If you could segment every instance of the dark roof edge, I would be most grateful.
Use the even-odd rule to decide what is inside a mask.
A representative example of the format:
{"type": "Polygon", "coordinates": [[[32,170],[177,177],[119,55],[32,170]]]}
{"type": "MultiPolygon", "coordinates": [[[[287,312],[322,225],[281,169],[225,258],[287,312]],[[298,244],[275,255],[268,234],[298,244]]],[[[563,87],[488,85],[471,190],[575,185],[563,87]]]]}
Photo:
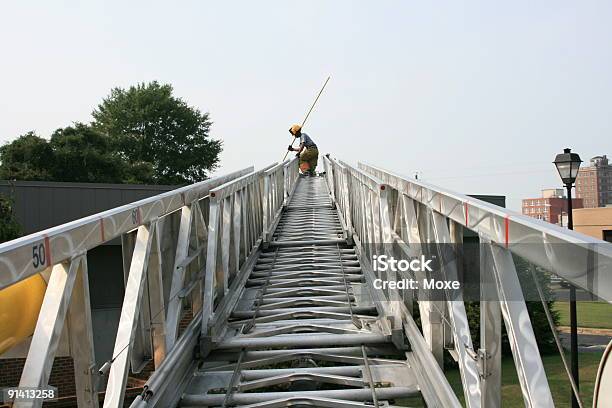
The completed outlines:
{"type": "Polygon", "coordinates": [[[0,180],[0,186],[31,187],[54,188],[60,187],[65,188],[90,188],[124,190],[152,190],[167,191],[179,188],[179,185],[154,185],[132,184],[97,183],[67,182],[28,181],[18,181],[0,180]]]}

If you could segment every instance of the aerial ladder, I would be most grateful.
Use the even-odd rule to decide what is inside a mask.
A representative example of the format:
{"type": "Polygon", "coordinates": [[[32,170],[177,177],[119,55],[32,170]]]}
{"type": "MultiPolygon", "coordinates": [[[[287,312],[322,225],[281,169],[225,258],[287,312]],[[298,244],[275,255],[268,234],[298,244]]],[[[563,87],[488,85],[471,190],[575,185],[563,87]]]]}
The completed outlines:
{"type": "MultiPolygon", "coordinates": [[[[0,245],[0,289],[9,288],[41,273],[49,275],[19,386],[46,387],[63,328],[68,323],[79,407],[98,407],[102,391],[104,407],[123,407],[129,374],[150,361],[156,367],[131,407],[388,407],[405,406],[462,407],[443,370],[445,352],[455,360],[460,371],[462,399],[467,407],[501,407],[501,327],[506,329],[525,406],[553,408],[554,404],[513,258],[519,256],[606,301],[612,301],[612,245],[520,214],[361,162],[356,166],[325,155],[321,177],[300,177],[296,157],[258,170],[248,168],[87,217],[0,245]],[[402,278],[393,272],[373,270],[372,258],[383,255],[415,259],[424,255],[440,260],[440,269],[415,273],[417,279],[459,280],[463,254],[457,254],[467,230],[479,239],[480,290],[487,295],[480,302],[480,346],[474,347],[461,290],[443,289],[437,297],[420,289],[404,290],[376,286],[376,281],[402,278]],[[111,359],[95,362],[87,272],[87,251],[115,238],[121,238],[126,279],[123,305],[111,359]]],[[[599,399],[610,398],[605,386],[611,366],[602,363],[599,399]]],[[[14,406],[38,406],[41,402],[16,402],[14,406]]]]}

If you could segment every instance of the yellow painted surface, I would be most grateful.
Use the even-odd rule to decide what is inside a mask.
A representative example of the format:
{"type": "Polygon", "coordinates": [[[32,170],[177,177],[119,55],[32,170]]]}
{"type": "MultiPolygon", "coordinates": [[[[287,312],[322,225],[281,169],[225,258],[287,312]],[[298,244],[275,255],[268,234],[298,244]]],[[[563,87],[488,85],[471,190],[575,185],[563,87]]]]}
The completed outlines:
{"type": "Polygon", "coordinates": [[[6,288],[0,291],[0,355],[17,344],[33,334],[46,289],[46,283],[40,273],[6,288]]]}

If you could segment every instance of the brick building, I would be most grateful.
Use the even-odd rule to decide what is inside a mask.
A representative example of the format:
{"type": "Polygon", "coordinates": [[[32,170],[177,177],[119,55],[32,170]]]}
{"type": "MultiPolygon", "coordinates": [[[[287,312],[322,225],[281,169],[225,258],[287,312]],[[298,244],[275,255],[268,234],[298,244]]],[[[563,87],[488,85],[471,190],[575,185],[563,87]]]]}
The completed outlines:
{"type": "Polygon", "coordinates": [[[584,203],[584,208],[591,208],[604,207],[612,203],[612,166],[610,165],[607,157],[604,155],[591,158],[589,166],[580,168],[576,182],[576,196],[583,199],[584,203]]]}
{"type": "MultiPolygon", "coordinates": [[[[528,216],[555,224],[559,224],[562,214],[567,213],[567,200],[562,189],[544,189],[540,198],[527,198],[522,200],[522,213],[528,216]]],[[[576,198],[572,200],[573,208],[583,208],[583,198],[576,198]]]]}

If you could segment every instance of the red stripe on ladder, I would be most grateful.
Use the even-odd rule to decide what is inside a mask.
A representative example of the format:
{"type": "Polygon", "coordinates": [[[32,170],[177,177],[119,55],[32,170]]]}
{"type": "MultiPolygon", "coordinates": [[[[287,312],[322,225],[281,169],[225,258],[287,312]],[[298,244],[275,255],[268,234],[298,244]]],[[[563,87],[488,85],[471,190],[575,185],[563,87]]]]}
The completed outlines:
{"type": "Polygon", "coordinates": [[[509,216],[506,215],[504,222],[505,224],[505,245],[507,249],[509,245],[509,216]]]}

